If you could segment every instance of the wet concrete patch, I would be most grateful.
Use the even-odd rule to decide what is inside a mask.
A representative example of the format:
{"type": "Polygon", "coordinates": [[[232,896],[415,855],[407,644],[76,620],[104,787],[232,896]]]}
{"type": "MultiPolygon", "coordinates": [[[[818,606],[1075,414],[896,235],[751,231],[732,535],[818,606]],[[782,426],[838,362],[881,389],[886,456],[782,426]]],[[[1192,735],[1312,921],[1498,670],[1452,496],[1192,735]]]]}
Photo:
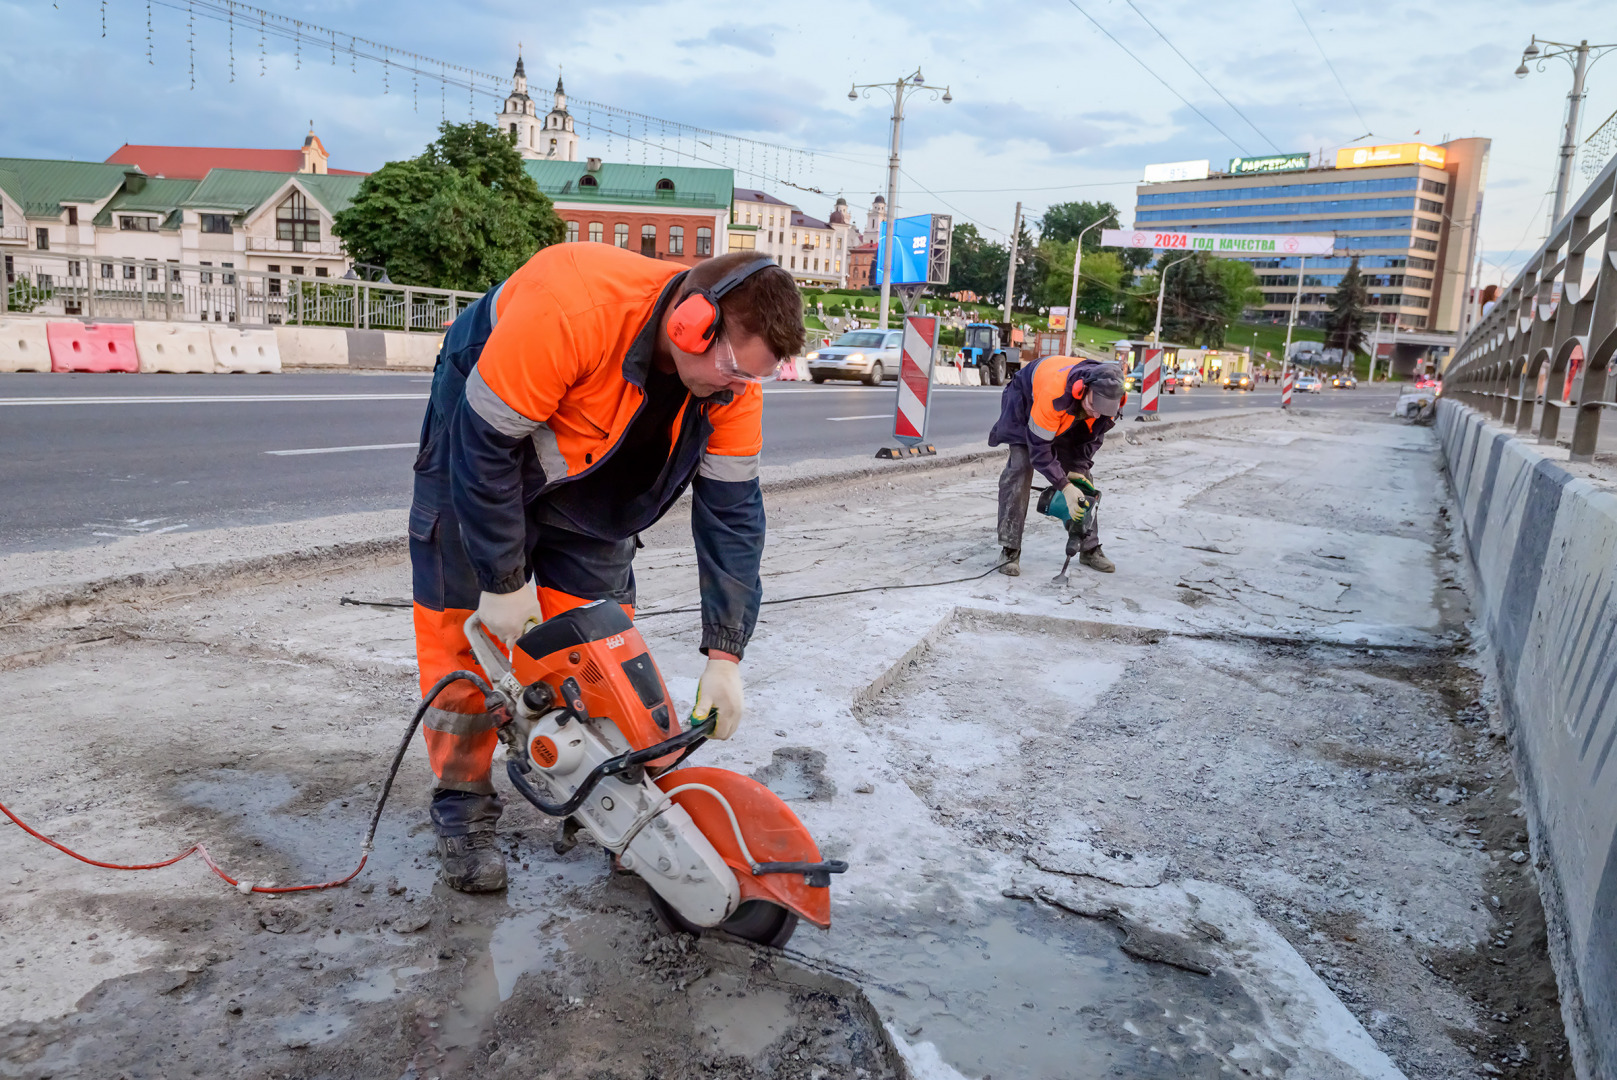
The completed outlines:
{"type": "Polygon", "coordinates": [[[805,747],[783,747],[774,750],[769,764],[751,774],[752,778],[763,784],[785,801],[825,801],[837,794],[835,784],[825,775],[826,755],[821,751],[805,747]]]}

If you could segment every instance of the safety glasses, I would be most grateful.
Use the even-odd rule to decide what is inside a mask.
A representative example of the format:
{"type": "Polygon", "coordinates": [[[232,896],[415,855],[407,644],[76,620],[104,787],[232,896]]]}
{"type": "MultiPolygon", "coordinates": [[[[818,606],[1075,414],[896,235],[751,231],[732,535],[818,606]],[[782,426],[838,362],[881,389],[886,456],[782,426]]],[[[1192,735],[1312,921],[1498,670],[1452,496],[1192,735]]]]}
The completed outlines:
{"type": "Polygon", "coordinates": [[[712,351],[715,365],[719,373],[725,378],[754,383],[762,383],[773,371],[759,375],[740,367],[734,353],[727,340],[720,338],[715,344],[712,351]]]}

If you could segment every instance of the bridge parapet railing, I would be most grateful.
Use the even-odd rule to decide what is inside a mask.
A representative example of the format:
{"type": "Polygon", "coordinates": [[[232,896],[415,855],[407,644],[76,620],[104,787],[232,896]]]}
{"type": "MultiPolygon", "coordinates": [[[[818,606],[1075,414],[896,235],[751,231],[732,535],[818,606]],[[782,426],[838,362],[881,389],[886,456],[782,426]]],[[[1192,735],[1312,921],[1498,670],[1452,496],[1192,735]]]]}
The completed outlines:
{"type": "Polygon", "coordinates": [[[61,318],[229,323],[251,326],[286,325],[439,332],[482,293],[214,266],[34,251],[4,254],[4,287],[0,289],[0,315],[28,315],[61,318]]]}
{"type": "Polygon", "coordinates": [[[1617,158],[1613,158],[1561,220],[1488,312],[1468,333],[1444,371],[1442,391],[1549,445],[1558,442],[1564,421],[1571,420],[1571,460],[1590,461],[1594,455],[1605,410],[1615,408],[1612,364],[1617,354],[1617,158]]]}

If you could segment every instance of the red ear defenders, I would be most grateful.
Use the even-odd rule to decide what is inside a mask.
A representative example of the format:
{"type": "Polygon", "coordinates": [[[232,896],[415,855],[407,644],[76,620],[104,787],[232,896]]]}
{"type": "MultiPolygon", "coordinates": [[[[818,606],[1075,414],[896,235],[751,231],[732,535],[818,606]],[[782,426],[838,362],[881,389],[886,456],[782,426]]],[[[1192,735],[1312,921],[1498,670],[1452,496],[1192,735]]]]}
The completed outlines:
{"type": "Polygon", "coordinates": [[[677,303],[667,323],[670,341],[683,352],[694,354],[706,353],[723,329],[719,300],[755,273],[776,265],[771,257],[760,256],[754,260],[740,266],[710,288],[695,288],[677,303]]]}

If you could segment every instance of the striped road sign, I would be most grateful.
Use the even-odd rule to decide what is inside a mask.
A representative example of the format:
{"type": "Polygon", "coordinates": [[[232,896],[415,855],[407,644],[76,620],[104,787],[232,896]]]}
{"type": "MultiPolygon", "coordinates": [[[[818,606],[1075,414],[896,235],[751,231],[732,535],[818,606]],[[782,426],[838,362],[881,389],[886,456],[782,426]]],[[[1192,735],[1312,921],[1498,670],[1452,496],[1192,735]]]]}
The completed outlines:
{"type": "Polygon", "coordinates": [[[895,415],[894,435],[902,442],[921,442],[927,431],[932,376],[937,346],[937,318],[933,316],[910,316],[905,319],[895,415]]]}
{"type": "Polygon", "coordinates": [[[1161,384],[1162,349],[1145,349],[1145,359],[1142,386],[1142,397],[1141,412],[1155,418],[1158,411],[1158,401],[1161,384]]]}
{"type": "Polygon", "coordinates": [[[1281,408],[1290,408],[1296,377],[1295,370],[1288,365],[1283,372],[1282,379],[1281,408]]]}

